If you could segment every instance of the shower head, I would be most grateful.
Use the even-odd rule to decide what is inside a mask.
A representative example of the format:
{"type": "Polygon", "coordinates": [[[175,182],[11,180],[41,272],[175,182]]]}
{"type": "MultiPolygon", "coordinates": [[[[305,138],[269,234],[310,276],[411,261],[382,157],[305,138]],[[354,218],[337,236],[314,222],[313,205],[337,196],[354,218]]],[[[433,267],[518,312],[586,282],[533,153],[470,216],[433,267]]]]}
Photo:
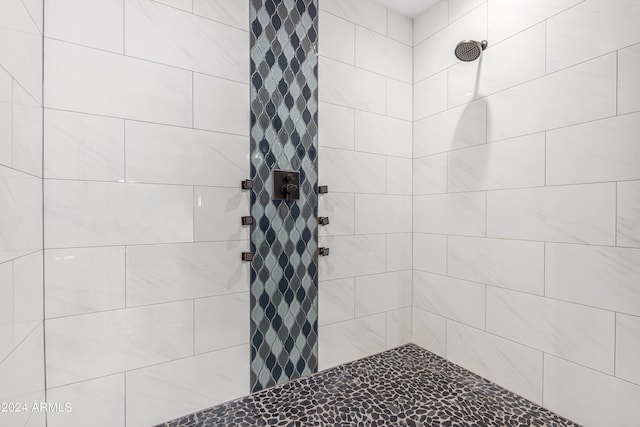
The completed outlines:
{"type": "Polygon", "coordinates": [[[475,60],[479,58],[484,50],[488,44],[486,40],[480,42],[473,40],[464,40],[457,45],[455,49],[455,56],[460,60],[466,62],[470,62],[475,60]]]}

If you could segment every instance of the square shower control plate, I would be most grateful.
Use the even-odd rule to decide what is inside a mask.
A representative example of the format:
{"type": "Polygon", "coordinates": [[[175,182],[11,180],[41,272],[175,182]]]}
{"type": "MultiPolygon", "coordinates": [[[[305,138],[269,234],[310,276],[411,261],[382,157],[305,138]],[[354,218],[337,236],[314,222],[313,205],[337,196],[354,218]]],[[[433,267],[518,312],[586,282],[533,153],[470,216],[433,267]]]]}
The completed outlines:
{"type": "Polygon", "coordinates": [[[300,191],[300,172],[296,171],[278,170],[273,170],[273,183],[274,181],[273,198],[276,200],[295,200],[299,199],[300,191]]]}

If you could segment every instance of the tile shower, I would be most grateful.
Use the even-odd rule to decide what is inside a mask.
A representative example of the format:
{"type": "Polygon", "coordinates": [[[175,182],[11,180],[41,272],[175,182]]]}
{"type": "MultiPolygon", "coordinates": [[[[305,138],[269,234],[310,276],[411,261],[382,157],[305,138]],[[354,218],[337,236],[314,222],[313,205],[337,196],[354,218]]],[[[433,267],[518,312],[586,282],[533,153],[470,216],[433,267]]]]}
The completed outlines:
{"type": "MultiPolygon", "coordinates": [[[[317,214],[330,217],[330,225],[318,226],[318,245],[332,250],[317,261],[317,367],[320,371],[411,342],[584,426],[640,425],[640,106],[640,3],[634,0],[441,0],[413,19],[370,0],[304,0],[318,10],[317,184],[329,186],[329,193],[317,196],[317,214]],[[459,63],[451,52],[464,39],[488,40],[489,46],[477,62],[459,63]]],[[[250,215],[251,193],[240,189],[240,181],[252,177],[250,1],[240,0],[2,0],[0,10],[0,402],[73,402],[73,412],[0,412],[0,426],[150,426],[251,393],[251,266],[239,254],[252,249],[251,227],[241,225],[240,217],[250,215]]],[[[296,2],[265,0],[264,4],[287,6],[296,2]]]]}

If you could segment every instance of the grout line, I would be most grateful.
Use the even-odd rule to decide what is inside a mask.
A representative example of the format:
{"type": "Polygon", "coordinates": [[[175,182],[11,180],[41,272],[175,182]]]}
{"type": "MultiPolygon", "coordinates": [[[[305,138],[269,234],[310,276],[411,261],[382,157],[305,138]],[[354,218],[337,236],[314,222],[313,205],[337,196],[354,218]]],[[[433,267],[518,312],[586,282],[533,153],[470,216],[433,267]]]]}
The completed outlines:
{"type": "Polygon", "coordinates": [[[548,19],[545,19],[544,23],[545,27],[545,31],[544,52],[544,74],[546,77],[547,73],[548,51],[548,19]]]}
{"type": "Polygon", "coordinates": [[[615,102],[616,116],[618,116],[619,110],[619,54],[620,50],[616,50],[616,83],[615,98],[615,102]]]}
{"type": "MultiPolygon", "coordinates": [[[[11,142],[10,146],[11,152],[10,159],[11,169],[18,170],[14,168],[14,125],[13,127],[14,121],[14,108],[16,104],[15,101],[15,93],[14,88],[16,83],[15,79],[11,76],[11,101],[10,124],[11,122],[10,130],[10,134],[11,142]]],[[[35,175],[29,173],[29,175],[35,175]]],[[[43,173],[44,175],[44,168],[43,173]]]]}
{"type": "Polygon", "coordinates": [[[618,182],[615,182],[615,202],[614,200],[615,215],[614,222],[615,220],[614,229],[615,233],[614,238],[614,246],[618,247],[618,182]]]}
{"type": "Polygon", "coordinates": [[[127,371],[123,372],[124,380],[123,384],[124,386],[124,403],[123,407],[124,423],[124,427],[126,427],[127,421],[127,392],[126,394],[127,386],[127,371]]]}
{"type": "Polygon", "coordinates": [[[128,254],[127,247],[126,244],[123,248],[124,252],[124,283],[125,287],[124,292],[124,308],[128,308],[128,304],[127,291],[128,287],[127,274],[127,262],[128,254]]]}
{"type": "Polygon", "coordinates": [[[542,295],[546,297],[546,264],[547,266],[546,250],[547,242],[544,242],[543,245],[543,293],[542,295]]]}
{"type": "Polygon", "coordinates": [[[238,80],[223,76],[209,74],[201,71],[197,71],[179,66],[155,61],[137,56],[128,55],[115,51],[108,50],[92,46],[88,46],[73,42],[48,36],[46,36],[44,40],[49,40],[61,43],[67,45],[71,45],[94,51],[97,51],[113,55],[137,60],[143,62],[173,69],[191,72],[235,83],[242,84],[249,86],[250,82],[247,80],[238,80]]]}
{"type": "Polygon", "coordinates": [[[191,107],[192,121],[192,128],[195,128],[195,72],[191,72],[191,96],[192,96],[191,100],[191,104],[192,108],[191,107]]]}
{"type": "Polygon", "coordinates": [[[193,301],[192,306],[193,317],[192,334],[193,355],[195,356],[196,354],[196,300],[195,298],[191,301],[193,301]]]}
{"type": "Polygon", "coordinates": [[[544,387],[545,369],[544,365],[545,355],[546,354],[543,350],[542,355],[542,380],[541,387],[542,385],[541,394],[541,406],[545,407],[544,406],[544,387]]]}
{"type": "Polygon", "coordinates": [[[617,327],[618,321],[617,317],[618,313],[614,311],[614,336],[613,347],[614,351],[613,358],[613,374],[614,378],[616,375],[616,371],[617,365],[616,367],[617,353],[617,327]]]}
{"type": "Polygon", "coordinates": [[[197,131],[225,135],[235,136],[249,139],[249,134],[239,134],[203,128],[195,128],[188,126],[156,122],[136,119],[125,117],[112,116],[108,115],[91,113],[81,111],[77,111],[57,108],[45,107],[45,110],[62,112],[80,115],[92,116],[95,117],[113,119],[121,120],[129,122],[140,123],[152,125],[168,127],[180,129],[188,131],[197,131]]]}
{"type": "MultiPolygon", "coordinates": [[[[42,357],[43,373],[44,401],[48,402],[47,356],[46,333],[47,323],[45,319],[47,311],[46,284],[45,253],[44,249],[45,245],[46,225],[45,220],[45,181],[44,177],[45,173],[46,148],[45,141],[45,111],[44,107],[45,103],[45,41],[44,36],[46,23],[44,18],[45,4],[47,0],[43,0],[42,4],[43,8],[41,46],[42,50],[41,61],[42,65],[41,70],[41,104],[39,103],[41,110],[42,127],[41,132],[41,157],[42,177],[40,177],[41,183],[41,201],[42,207],[41,211],[42,231],[42,239],[41,243],[42,257],[42,319],[42,338],[43,348],[42,357]]],[[[49,420],[49,415],[46,411],[44,421],[46,426],[49,420]]],[[[13,138],[13,129],[12,131],[12,140],[13,138]]]]}

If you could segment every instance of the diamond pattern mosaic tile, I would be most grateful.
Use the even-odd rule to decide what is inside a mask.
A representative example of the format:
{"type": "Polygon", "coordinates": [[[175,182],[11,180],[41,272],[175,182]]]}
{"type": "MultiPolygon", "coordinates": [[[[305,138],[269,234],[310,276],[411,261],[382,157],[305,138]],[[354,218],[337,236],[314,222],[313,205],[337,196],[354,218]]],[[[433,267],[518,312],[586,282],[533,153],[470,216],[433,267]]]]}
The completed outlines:
{"type": "Polygon", "coordinates": [[[411,344],[330,369],[314,375],[294,381],[166,423],[162,427],[241,427],[266,426],[299,427],[392,427],[576,427],[580,426],[452,363],[415,345],[411,344]]]}
{"type": "Polygon", "coordinates": [[[251,0],[251,178],[254,182],[251,198],[251,212],[256,222],[251,231],[251,248],[254,253],[251,274],[251,391],[255,392],[317,371],[317,132],[318,114],[317,91],[317,0],[251,0]],[[300,171],[300,199],[295,201],[273,200],[273,169],[300,171]]]}

